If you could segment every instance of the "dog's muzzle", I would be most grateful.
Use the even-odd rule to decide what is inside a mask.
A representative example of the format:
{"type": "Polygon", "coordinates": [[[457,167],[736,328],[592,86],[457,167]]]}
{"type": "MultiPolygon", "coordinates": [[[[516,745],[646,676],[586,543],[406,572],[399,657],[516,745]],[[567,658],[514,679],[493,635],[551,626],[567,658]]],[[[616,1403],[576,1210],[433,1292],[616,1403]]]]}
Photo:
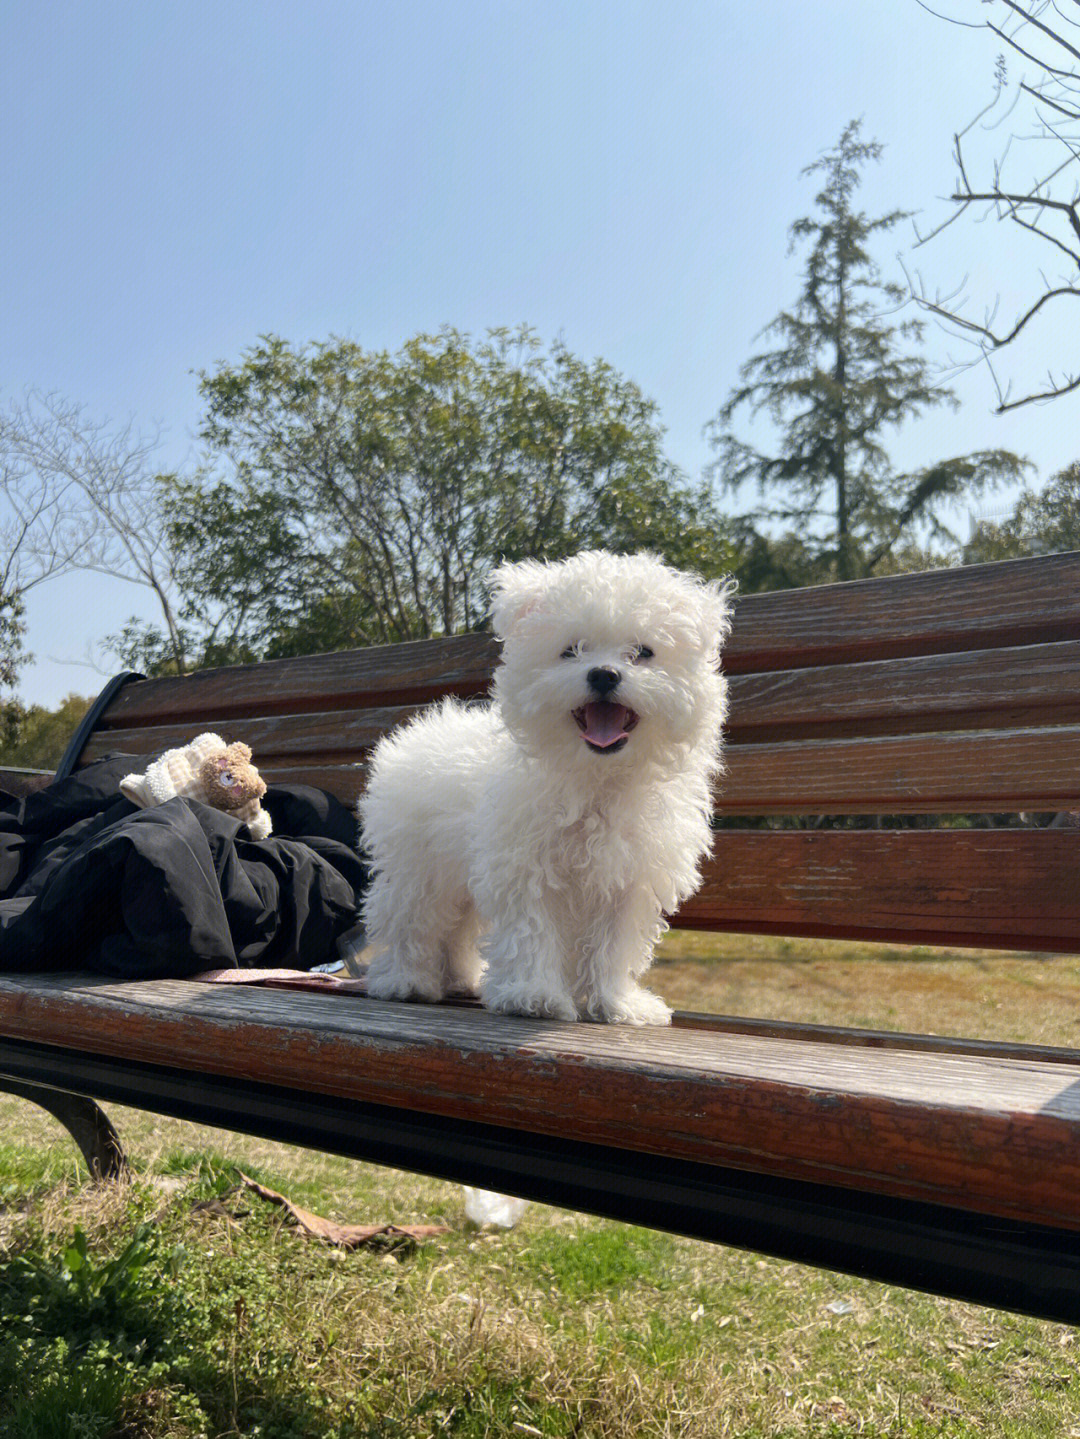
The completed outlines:
{"type": "Polygon", "coordinates": [[[590,701],[571,713],[585,741],[594,752],[608,754],[617,752],[627,745],[630,731],[638,724],[638,715],[626,706],[604,699],[590,701]]]}
{"type": "Polygon", "coordinates": [[[595,697],[571,713],[586,743],[595,753],[612,754],[624,748],[629,739],[629,732],[638,724],[638,715],[631,709],[612,698],[622,680],[622,673],[612,665],[594,666],[587,672],[586,682],[595,697]]]}

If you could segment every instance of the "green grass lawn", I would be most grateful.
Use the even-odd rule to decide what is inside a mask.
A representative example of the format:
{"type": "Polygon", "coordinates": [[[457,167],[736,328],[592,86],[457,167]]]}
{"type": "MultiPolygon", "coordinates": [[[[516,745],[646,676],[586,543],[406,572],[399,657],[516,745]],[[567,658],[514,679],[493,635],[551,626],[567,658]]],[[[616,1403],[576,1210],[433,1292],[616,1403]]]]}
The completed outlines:
{"type": "MultiPolygon", "coordinates": [[[[1080,1436],[1080,1335],[1070,1329],[533,1205],[513,1231],[477,1231],[466,1224],[459,1187],[117,1108],[110,1111],[137,1170],[133,1184],[88,1186],[70,1140],[45,1113],[18,1099],[0,1099],[0,1439],[139,1439],[475,1436],[919,1436],[1080,1436]],[[351,1222],[444,1223],[449,1232],[416,1246],[337,1250],[302,1234],[279,1208],[236,1186],[239,1169],[322,1215],[351,1222]]],[[[1080,959],[899,951],[675,934],[668,938],[651,980],[678,1007],[893,1028],[937,1030],[1080,1046],[1080,959]]]]}

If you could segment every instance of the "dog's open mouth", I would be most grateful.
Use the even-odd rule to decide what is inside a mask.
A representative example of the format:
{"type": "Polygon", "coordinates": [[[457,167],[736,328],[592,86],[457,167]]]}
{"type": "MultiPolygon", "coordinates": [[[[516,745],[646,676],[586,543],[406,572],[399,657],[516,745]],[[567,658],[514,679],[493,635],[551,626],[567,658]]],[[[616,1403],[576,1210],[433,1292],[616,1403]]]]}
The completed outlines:
{"type": "Polygon", "coordinates": [[[628,740],[630,731],[638,724],[638,715],[626,706],[606,700],[593,700],[571,713],[582,733],[582,737],[591,748],[599,752],[612,753],[622,749],[628,740]]]}

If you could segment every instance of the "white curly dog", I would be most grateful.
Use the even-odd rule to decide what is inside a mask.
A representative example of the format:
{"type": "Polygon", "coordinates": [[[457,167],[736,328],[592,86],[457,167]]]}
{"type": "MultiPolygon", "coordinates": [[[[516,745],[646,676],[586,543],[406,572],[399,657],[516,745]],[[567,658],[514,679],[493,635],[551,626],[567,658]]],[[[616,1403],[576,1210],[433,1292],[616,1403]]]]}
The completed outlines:
{"type": "Polygon", "coordinates": [[[559,563],[505,563],[492,575],[494,632],[504,641],[490,705],[442,701],[385,737],[374,750],[368,786],[359,804],[363,841],[375,874],[364,907],[368,936],[375,949],[368,980],[369,994],[382,999],[438,1001],[453,989],[477,989],[487,1008],[508,1014],[638,1024],[669,1023],[667,1004],[639,984],[669,914],[699,886],[701,861],[710,847],[711,786],[720,770],[725,687],[718,656],[728,625],[730,586],[679,573],[649,554],[622,556],[591,550],[559,563]]]}

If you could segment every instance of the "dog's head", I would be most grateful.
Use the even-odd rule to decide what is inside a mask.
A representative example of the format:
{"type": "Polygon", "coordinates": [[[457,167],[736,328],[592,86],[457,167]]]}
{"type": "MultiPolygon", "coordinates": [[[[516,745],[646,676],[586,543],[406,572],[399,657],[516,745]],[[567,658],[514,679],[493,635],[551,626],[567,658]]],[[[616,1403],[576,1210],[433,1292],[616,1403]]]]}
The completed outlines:
{"type": "Polygon", "coordinates": [[[717,749],[724,705],[724,681],[719,672],[719,652],[728,624],[730,586],[721,581],[705,582],[673,569],[649,553],[623,556],[591,550],[555,564],[530,561],[502,565],[493,575],[494,631],[504,641],[502,660],[495,677],[495,697],[510,732],[526,752],[565,767],[643,762],[679,763],[679,752],[702,746],[717,749]]]}

